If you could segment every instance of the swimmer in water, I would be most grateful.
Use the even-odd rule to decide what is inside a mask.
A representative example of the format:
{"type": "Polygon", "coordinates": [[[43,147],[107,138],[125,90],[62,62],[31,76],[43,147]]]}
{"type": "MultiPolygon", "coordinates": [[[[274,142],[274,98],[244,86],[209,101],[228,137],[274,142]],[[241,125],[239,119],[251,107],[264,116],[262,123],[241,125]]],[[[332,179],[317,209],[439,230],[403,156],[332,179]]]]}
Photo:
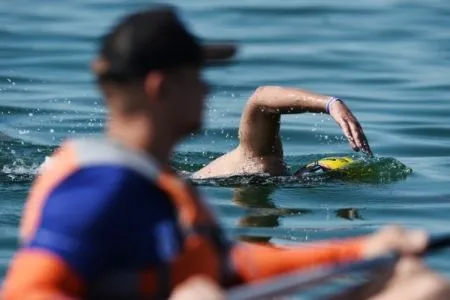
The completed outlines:
{"type": "MultiPolygon", "coordinates": [[[[273,86],[258,87],[246,103],[239,126],[239,145],[233,150],[216,159],[203,168],[194,173],[191,178],[196,179],[265,173],[275,176],[280,176],[288,174],[283,154],[283,149],[280,137],[280,119],[282,114],[297,114],[309,112],[318,113],[327,113],[335,120],[342,130],[353,150],[362,151],[372,157],[372,152],[362,127],[356,117],[342,100],[337,98],[318,94],[297,88],[273,86]]],[[[306,170],[298,170],[295,175],[300,176],[306,170]]]]}
{"type": "MultiPolygon", "coordinates": [[[[308,91],[291,87],[265,86],[256,89],[247,102],[242,115],[239,130],[239,145],[233,150],[223,155],[196,172],[190,175],[190,179],[205,179],[217,177],[226,177],[238,175],[249,175],[265,173],[274,176],[288,175],[288,171],[284,160],[283,149],[280,137],[280,120],[282,114],[299,114],[308,112],[329,114],[341,128],[353,150],[358,151],[362,150],[370,156],[373,155],[362,127],[357,119],[342,99],[318,94],[308,91]]],[[[309,164],[294,172],[293,175],[300,177],[308,173],[317,171],[319,169],[326,170],[344,167],[354,161],[348,157],[331,157],[309,164]]],[[[48,157],[40,168],[49,163],[48,157]]]]}

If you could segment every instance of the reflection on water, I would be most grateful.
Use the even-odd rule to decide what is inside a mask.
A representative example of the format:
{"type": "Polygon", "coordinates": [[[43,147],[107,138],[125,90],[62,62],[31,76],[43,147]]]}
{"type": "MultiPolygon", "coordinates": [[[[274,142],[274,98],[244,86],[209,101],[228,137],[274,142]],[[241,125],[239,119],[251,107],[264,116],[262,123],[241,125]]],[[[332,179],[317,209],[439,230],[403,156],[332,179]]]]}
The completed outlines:
{"type": "MultiPolygon", "coordinates": [[[[293,208],[288,208],[277,206],[275,201],[271,197],[277,188],[274,186],[241,186],[233,189],[233,195],[232,202],[245,210],[245,214],[238,220],[238,226],[241,230],[241,232],[238,236],[239,239],[251,242],[268,243],[272,237],[268,236],[263,236],[241,233],[242,229],[259,228],[274,228],[280,226],[280,218],[293,215],[300,216],[313,213],[311,209],[293,208]]],[[[339,208],[334,211],[336,216],[345,220],[363,220],[357,208],[339,208]]]]}
{"type": "Polygon", "coordinates": [[[360,214],[358,209],[354,208],[342,208],[336,210],[336,216],[347,220],[364,220],[360,214]]]}
{"type": "MultiPolygon", "coordinates": [[[[238,187],[233,189],[233,203],[245,209],[246,213],[243,217],[240,218],[238,225],[241,228],[263,227],[268,228],[278,227],[280,225],[279,220],[282,216],[306,214],[312,212],[307,209],[293,209],[277,207],[272,200],[271,196],[277,187],[271,186],[245,186],[243,187],[238,187]]],[[[240,234],[238,237],[242,240],[254,242],[261,242],[265,243],[269,241],[271,237],[264,237],[240,234]]]]}

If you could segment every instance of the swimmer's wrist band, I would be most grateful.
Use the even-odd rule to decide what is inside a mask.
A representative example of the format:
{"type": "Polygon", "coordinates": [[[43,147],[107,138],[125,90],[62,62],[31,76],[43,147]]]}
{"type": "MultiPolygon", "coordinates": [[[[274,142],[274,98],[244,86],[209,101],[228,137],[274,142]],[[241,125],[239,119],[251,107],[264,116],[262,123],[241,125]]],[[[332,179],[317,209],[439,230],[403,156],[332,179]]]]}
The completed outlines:
{"type": "Polygon", "coordinates": [[[344,102],[340,99],[335,97],[330,97],[328,101],[327,100],[326,109],[326,113],[329,114],[330,112],[330,108],[333,103],[337,101],[339,101],[343,103],[344,102]]]}

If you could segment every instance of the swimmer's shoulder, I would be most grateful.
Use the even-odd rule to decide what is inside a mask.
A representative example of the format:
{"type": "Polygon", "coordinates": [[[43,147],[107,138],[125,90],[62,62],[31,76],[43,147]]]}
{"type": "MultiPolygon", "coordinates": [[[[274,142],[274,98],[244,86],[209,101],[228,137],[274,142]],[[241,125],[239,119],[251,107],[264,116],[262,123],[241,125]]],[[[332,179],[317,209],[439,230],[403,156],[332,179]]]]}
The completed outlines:
{"type": "Polygon", "coordinates": [[[269,174],[273,176],[280,176],[287,175],[287,169],[285,164],[281,158],[274,156],[269,156],[257,157],[247,154],[241,149],[239,147],[219,157],[191,175],[191,179],[199,179],[218,178],[252,175],[265,174],[269,174]]]}

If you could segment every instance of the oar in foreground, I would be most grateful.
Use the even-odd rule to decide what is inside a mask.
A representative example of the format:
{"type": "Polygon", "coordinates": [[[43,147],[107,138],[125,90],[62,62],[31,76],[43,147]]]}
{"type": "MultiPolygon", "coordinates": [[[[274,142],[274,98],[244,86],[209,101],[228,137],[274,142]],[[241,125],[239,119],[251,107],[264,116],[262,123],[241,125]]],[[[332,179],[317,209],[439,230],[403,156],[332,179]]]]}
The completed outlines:
{"type": "MultiPolygon", "coordinates": [[[[315,269],[306,271],[297,271],[249,285],[242,286],[230,289],[227,294],[227,300],[248,300],[259,299],[289,294],[322,283],[339,275],[351,272],[366,271],[370,271],[385,266],[394,265],[399,258],[397,253],[393,253],[374,258],[343,264],[329,266],[319,267],[315,269]]],[[[423,255],[432,253],[434,251],[440,250],[446,247],[450,247],[450,234],[446,234],[431,237],[428,245],[422,254],[423,255]]]]}

